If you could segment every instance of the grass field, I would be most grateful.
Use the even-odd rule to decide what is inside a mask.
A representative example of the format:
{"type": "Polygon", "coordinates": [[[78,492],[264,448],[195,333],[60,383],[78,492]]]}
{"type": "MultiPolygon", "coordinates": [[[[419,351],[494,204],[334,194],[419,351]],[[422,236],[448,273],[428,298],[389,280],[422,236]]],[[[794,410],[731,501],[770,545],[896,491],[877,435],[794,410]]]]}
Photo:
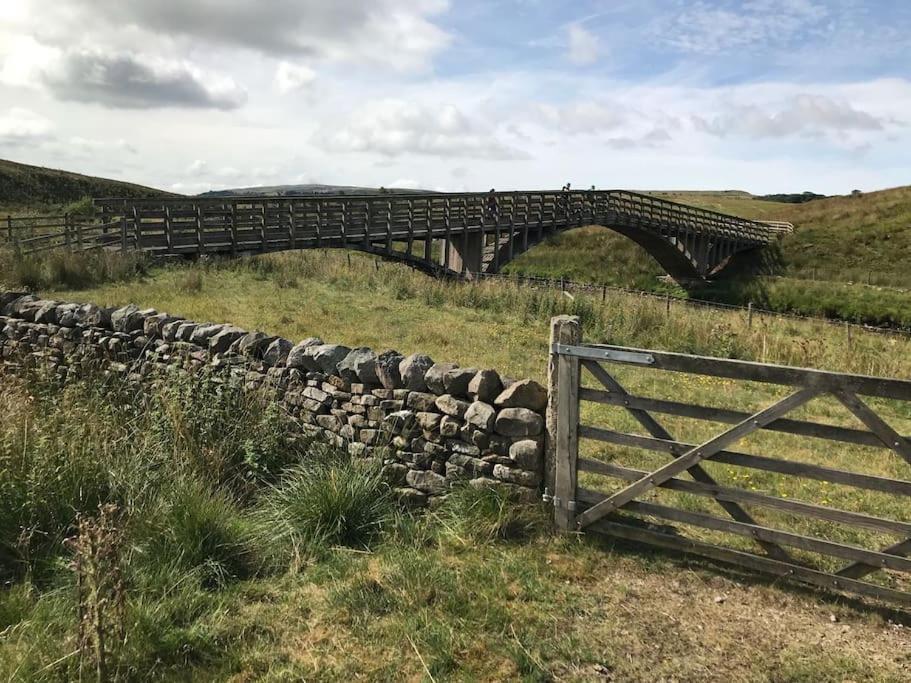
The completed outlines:
{"type": "MultiPolygon", "coordinates": [[[[6,491],[25,492],[14,507],[23,523],[6,527],[1,553],[15,551],[0,609],[0,677],[58,680],[74,669],[74,603],[68,551],[58,541],[71,530],[75,511],[92,512],[100,499],[127,510],[127,647],[133,677],[175,679],[566,680],[900,681],[909,678],[911,633],[903,616],[665,555],[576,537],[554,538],[538,509],[502,508],[502,501],[454,497],[446,508],[418,520],[380,509],[368,542],[306,542],[304,554],[290,554],[261,531],[286,524],[291,496],[272,493],[284,464],[307,456],[288,436],[286,424],[241,399],[209,405],[210,395],[194,385],[164,393],[150,404],[89,384],[61,396],[41,390],[41,385],[5,378],[0,433],[6,491]],[[203,407],[219,421],[206,432],[192,416],[203,407]],[[23,546],[20,528],[33,530],[23,546]]],[[[26,267],[48,297],[113,305],[131,302],[200,320],[227,321],[297,339],[316,334],[332,342],[429,353],[438,360],[498,369],[510,376],[544,379],[549,317],[572,312],[582,318],[587,340],[903,377],[911,376],[911,342],[901,337],[855,333],[851,339],[833,326],[756,317],[751,328],[743,314],[672,307],[636,295],[568,296],[501,283],[468,284],[434,281],[405,268],[342,252],[311,252],[157,268],[102,255],[26,267]]],[[[713,464],[708,468],[720,482],[847,509],[911,521],[911,504],[888,496],[713,464]]],[[[771,433],[747,441],[744,450],[911,480],[911,467],[886,452],[771,433]]],[[[637,393],[725,407],[757,408],[781,394],[765,386],[623,370],[616,377],[637,393]]],[[[761,521],[845,542],[879,546],[895,540],[864,531],[762,511],[761,521]]],[[[658,465],[658,457],[586,443],[584,453],[632,467],[658,465]]],[[[857,426],[833,401],[810,403],[798,416],[834,424],[857,426]]],[[[612,409],[586,406],[582,421],[634,430],[630,418],[612,409]]],[[[911,433],[908,406],[873,402],[898,430],[911,433]]],[[[666,427],[682,439],[699,439],[707,429],[682,418],[666,418],[666,427]]],[[[710,511],[706,501],[660,492],[689,509],[710,511]]],[[[585,486],[610,490],[610,482],[591,480],[585,486]]],[[[891,573],[884,581],[905,585],[891,573]]],[[[329,459],[329,469],[348,466],[329,459]]]]}

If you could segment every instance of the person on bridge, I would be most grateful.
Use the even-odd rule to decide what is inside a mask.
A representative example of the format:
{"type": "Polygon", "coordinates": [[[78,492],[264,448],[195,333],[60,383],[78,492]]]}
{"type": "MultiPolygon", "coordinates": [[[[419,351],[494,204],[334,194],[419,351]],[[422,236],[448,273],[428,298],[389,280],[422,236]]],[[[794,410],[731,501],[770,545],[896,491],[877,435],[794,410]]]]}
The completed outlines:
{"type": "Polygon", "coordinates": [[[492,187],[488,194],[487,201],[487,216],[492,217],[496,216],[498,209],[496,193],[495,189],[492,187]]]}

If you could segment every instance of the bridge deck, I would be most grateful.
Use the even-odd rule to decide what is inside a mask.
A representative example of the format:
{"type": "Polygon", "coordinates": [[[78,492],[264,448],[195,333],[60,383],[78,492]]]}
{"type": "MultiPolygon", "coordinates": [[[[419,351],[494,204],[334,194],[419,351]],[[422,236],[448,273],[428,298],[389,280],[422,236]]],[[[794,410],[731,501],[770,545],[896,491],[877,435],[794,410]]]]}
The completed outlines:
{"type": "Polygon", "coordinates": [[[710,273],[736,253],[770,244],[783,228],[688,206],[637,193],[615,190],[574,192],[503,192],[499,193],[340,195],[239,198],[97,199],[95,203],[97,222],[68,225],[64,230],[17,240],[22,251],[35,251],[52,246],[138,249],[158,254],[190,254],[258,252],[323,247],[347,247],[423,260],[428,268],[452,269],[449,260],[471,243],[486,248],[487,256],[479,269],[492,272],[550,234],[581,225],[599,224],[619,231],[640,242],[665,265],[700,277],[710,273]],[[440,263],[431,262],[433,240],[444,242],[444,254],[440,263]],[[422,243],[423,255],[413,255],[415,242],[422,243]]]}

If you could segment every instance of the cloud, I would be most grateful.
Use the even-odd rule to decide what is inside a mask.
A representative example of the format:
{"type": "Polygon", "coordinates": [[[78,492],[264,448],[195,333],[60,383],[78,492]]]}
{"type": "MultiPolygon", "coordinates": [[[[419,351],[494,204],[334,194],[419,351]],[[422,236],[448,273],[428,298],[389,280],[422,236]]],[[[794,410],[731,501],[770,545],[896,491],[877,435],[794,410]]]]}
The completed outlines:
{"type": "Polygon", "coordinates": [[[79,50],[66,53],[43,73],[43,82],[56,97],[65,100],[96,103],[111,107],[141,109],[166,107],[205,108],[228,110],[242,106],[247,94],[230,79],[210,77],[185,62],[151,59],[124,53],[107,53],[97,50],[79,50]]]}
{"type": "Polygon", "coordinates": [[[280,93],[285,94],[302,89],[312,84],[316,77],[316,71],[305,65],[299,65],[282,61],[276,69],[275,84],[280,93]]]}
{"type": "Polygon", "coordinates": [[[577,65],[589,65],[597,61],[601,53],[598,37],[594,34],[579,24],[569,24],[567,31],[568,49],[567,56],[570,62],[577,65]]]}
{"type": "MultiPolygon", "coordinates": [[[[55,0],[58,21],[83,27],[86,20],[120,28],[124,26],[164,36],[217,45],[245,48],[263,54],[279,57],[323,58],[341,61],[358,61],[367,56],[375,62],[403,69],[426,67],[433,56],[449,44],[451,37],[431,20],[449,7],[447,0],[331,0],[272,0],[265,2],[250,0],[75,0],[55,0]]],[[[29,0],[37,6],[39,0],[29,0]]]]}
{"type": "Polygon", "coordinates": [[[614,130],[622,127],[628,120],[628,114],[626,108],[619,104],[591,101],[579,101],[560,106],[548,104],[539,104],[534,115],[537,121],[549,128],[555,128],[563,132],[571,134],[591,134],[614,130]]]}
{"type": "Polygon", "coordinates": [[[878,132],[884,130],[889,121],[858,109],[847,102],[836,100],[823,95],[801,94],[790,98],[780,106],[774,109],[768,106],[752,105],[737,106],[709,120],[694,117],[697,128],[716,136],[738,135],[756,139],[769,138],[782,138],[790,136],[816,136],[853,132],[878,132]]]}
{"type": "Polygon", "coordinates": [[[809,0],[725,0],[721,2],[701,2],[687,3],[685,10],[665,16],[656,22],[655,31],[662,42],[680,51],[707,55],[786,44],[807,31],[826,31],[824,21],[829,13],[826,7],[809,0]]]}
{"type": "Polygon", "coordinates": [[[21,108],[13,108],[0,116],[0,145],[11,147],[25,146],[47,141],[53,138],[53,124],[47,119],[27,109],[21,108]]]}
{"type": "Polygon", "coordinates": [[[531,158],[525,152],[505,144],[496,138],[494,131],[467,116],[454,105],[431,105],[388,99],[368,103],[339,128],[324,127],[313,141],[331,151],[377,153],[393,157],[408,154],[448,157],[482,158],[492,160],[510,160],[531,158]]]}

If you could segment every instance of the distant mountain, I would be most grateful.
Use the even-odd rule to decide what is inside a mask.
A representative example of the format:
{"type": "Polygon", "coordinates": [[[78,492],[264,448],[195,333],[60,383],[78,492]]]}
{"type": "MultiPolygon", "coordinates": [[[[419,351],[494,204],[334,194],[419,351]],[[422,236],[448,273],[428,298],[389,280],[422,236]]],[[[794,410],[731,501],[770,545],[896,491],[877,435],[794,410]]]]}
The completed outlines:
{"type": "Polygon", "coordinates": [[[87,196],[98,197],[149,197],[174,196],[175,194],[135,184],[84,175],[67,171],[34,166],[6,160],[0,160],[0,205],[11,207],[38,207],[46,205],[61,205],[77,201],[87,196]]]}
{"type": "Polygon", "coordinates": [[[374,188],[355,186],[312,184],[295,184],[291,185],[266,186],[243,188],[238,188],[210,191],[200,194],[201,197],[241,197],[284,196],[341,195],[375,195],[387,192],[420,194],[428,192],[421,190],[390,188],[374,188]]]}

